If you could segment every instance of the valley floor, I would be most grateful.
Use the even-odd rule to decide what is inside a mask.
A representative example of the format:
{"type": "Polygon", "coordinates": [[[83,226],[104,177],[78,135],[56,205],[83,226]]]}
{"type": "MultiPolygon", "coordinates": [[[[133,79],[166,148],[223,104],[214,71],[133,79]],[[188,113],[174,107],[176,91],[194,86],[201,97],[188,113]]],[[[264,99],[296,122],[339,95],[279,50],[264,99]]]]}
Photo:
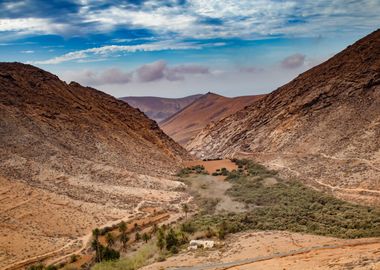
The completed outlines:
{"type": "MultiPolygon", "coordinates": [[[[174,186],[161,189],[146,189],[143,194],[135,193],[141,196],[139,203],[118,208],[76,200],[4,178],[0,178],[0,216],[2,223],[0,230],[0,269],[15,270],[42,261],[47,265],[67,261],[71,254],[82,254],[77,263],[65,265],[77,269],[93,259],[93,251],[88,249],[93,228],[115,225],[123,219],[128,222],[131,239],[128,252],[121,254],[127,258],[145,244],[141,241],[134,245],[133,225],[138,224],[143,232],[151,230],[153,225],[171,224],[181,230],[175,223],[181,218],[197,227],[197,233],[188,237],[205,237],[205,229],[209,226],[216,235],[211,236],[216,243],[216,248],[186,251],[186,243],[178,254],[165,253],[166,260],[159,262],[160,254],[154,254],[140,265],[151,263],[141,269],[146,270],[170,269],[195,270],[302,269],[380,269],[380,238],[343,239],[305,233],[326,234],[330,235],[367,237],[369,235],[378,236],[376,213],[368,208],[348,204],[314,191],[296,182],[289,182],[279,177],[276,173],[250,161],[211,160],[213,161],[190,161],[179,178],[184,183],[172,181],[174,186]],[[216,236],[223,221],[233,228],[237,223],[245,227],[228,233],[226,239],[218,240],[216,236]],[[306,212],[307,220],[314,220],[316,224],[307,224],[302,227],[293,217],[305,218],[299,211],[306,212]],[[190,212],[188,217],[183,216],[183,203],[188,204],[190,212]],[[358,226],[356,231],[347,229],[345,223],[358,226]],[[277,210],[286,211],[286,215],[278,216],[277,210]],[[321,205],[313,204],[320,199],[324,199],[321,205]],[[302,231],[306,233],[289,232],[285,230],[302,231]],[[154,205],[157,195],[161,199],[154,205]],[[152,201],[146,195],[153,195],[152,201]],[[286,208],[277,209],[281,205],[286,208]],[[329,231],[329,225],[333,230],[329,231]]],[[[109,264],[97,265],[96,269],[118,269],[109,264]]],[[[155,235],[151,234],[152,238],[148,244],[156,247],[155,235]]],[[[112,195],[117,186],[111,186],[107,194],[112,195]]],[[[119,230],[115,228],[112,232],[117,239],[119,230]]],[[[103,235],[99,242],[106,245],[103,235]]],[[[128,187],[118,190],[120,193],[128,187]]]]}

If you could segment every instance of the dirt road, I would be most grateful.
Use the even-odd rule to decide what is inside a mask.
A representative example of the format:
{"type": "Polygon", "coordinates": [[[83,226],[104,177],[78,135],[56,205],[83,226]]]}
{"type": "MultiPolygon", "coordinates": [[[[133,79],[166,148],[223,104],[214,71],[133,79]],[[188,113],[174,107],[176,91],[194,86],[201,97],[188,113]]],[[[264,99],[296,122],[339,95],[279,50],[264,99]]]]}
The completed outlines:
{"type": "Polygon", "coordinates": [[[189,267],[168,268],[171,270],[216,270],[239,269],[235,267],[242,266],[246,266],[248,265],[253,267],[254,263],[271,260],[292,256],[305,254],[309,253],[313,251],[332,250],[340,249],[349,247],[366,246],[380,243],[380,239],[374,239],[365,242],[345,244],[327,245],[321,246],[317,246],[305,248],[301,248],[297,250],[293,250],[288,252],[283,252],[265,256],[261,256],[228,262],[222,263],[218,263],[208,264],[189,267]]]}

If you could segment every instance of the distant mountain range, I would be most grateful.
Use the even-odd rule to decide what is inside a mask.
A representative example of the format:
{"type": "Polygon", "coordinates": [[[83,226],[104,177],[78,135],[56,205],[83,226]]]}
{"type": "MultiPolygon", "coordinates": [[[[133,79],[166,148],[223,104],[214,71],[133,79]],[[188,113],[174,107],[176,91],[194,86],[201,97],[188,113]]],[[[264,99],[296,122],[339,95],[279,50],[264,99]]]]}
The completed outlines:
{"type": "Polygon", "coordinates": [[[158,123],[166,119],[182,109],[191,103],[195,100],[202,96],[202,94],[196,94],[198,95],[193,95],[181,98],[166,98],[146,96],[139,97],[133,96],[119,98],[126,102],[131,106],[140,110],[146,114],[149,118],[154,120],[158,123]]]}
{"type": "MultiPolygon", "coordinates": [[[[380,50],[380,29],[355,43],[325,62],[305,72],[292,81],[244,109],[215,123],[211,123],[199,133],[187,146],[188,150],[199,157],[208,158],[241,156],[254,158],[271,167],[300,178],[317,188],[327,190],[337,196],[350,200],[380,204],[380,50]]],[[[164,124],[163,129],[170,134],[164,124]]]]}
{"type": "Polygon", "coordinates": [[[231,98],[212,93],[207,93],[194,101],[186,107],[179,111],[160,123],[160,126],[166,134],[182,145],[185,146],[192,137],[193,137],[207,125],[212,122],[217,121],[253,103],[264,96],[246,96],[231,98]]]}

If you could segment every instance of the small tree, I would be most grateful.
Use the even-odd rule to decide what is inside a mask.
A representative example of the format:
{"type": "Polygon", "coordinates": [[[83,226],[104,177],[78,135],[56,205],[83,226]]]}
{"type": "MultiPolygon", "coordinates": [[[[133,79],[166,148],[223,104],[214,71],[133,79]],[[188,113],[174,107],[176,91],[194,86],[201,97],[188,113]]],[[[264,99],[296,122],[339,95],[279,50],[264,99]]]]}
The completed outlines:
{"type": "Polygon", "coordinates": [[[103,247],[102,252],[102,256],[105,261],[114,260],[116,260],[120,258],[120,253],[117,251],[111,248],[107,247],[103,247]]]}
{"type": "Polygon", "coordinates": [[[100,230],[97,228],[95,228],[92,232],[93,237],[94,239],[92,245],[95,250],[96,254],[96,261],[99,262],[101,261],[101,257],[100,246],[99,240],[100,230]]]}
{"type": "Polygon", "coordinates": [[[128,235],[125,233],[123,234],[121,234],[120,237],[120,241],[122,244],[122,248],[125,252],[127,248],[127,246],[129,239],[128,235]]]}
{"type": "Polygon", "coordinates": [[[223,221],[220,226],[218,232],[218,238],[221,240],[225,239],[225,237],[227,233],[228,229],[227,224],[225,221],[223,221]]]}
{"type": "Polygon", "coordinates": [[[115,242],[114,238],[112,234],[113,233],[108,232],[106,235],[106,238],[107,246],[111,248],[114,244],[115,242]]]}
{"type": "Polygon", "coordinates": [[[74,263],[75,262],[78,260],[78,255],[76,254],[74,254],[70,256],[70,263],[74,263]]]}
{"type": "Polygon", "coordinates": [[[225,229],[221,227],[221,229],[220,227],[218,233],[218,237],[220,240],[224,240],[226,235],[226,233],[225,229]]]}
{"type": "Polygon", "coordinates": [[[120,238],[120,242],[122,243],[122,247],[124,251],[126,250],[128,241],[129,241],[129,238],[127,234],[127,226],[125,222],[123,221],[119,224],[120,238]]]}
{"type": "Polygon", "coordinates": [[[151,233],[154,234],[156,234],[157,230],[158,230],[158,228],[157,224],[154,224],[152,227],[151,233]]]}
{"type": "Polygon", "coordinates": [[[206,237],[209,238],[213,237],[214,235],[214,231],[210,228],[212,227],[208,226],[206,232],[206,237]]]}
{"type": "Polygon", "coordinates": [[[167,250],[172,250],[170,249],[174,246],[177,246],[179,241],[178,240],[177,236],[174,230],[171,228],[167,234],[165,239],[166,245],[167,250]]]}
{"type": "Polygon", "coordinates": [[[127,226],[125,222],[123,221],[121,221],[119,225],[119,230],[122,234],[124,232],[125,233],[127,229],[127,226]]]}
{"type": "Polygon", "coordinates": [[[184,203],[183,205],[182,203],[182,209],[185,214],[185,219],[187,219],[187,215],[189,211],[189,207],[188,204],[184,203]]]}
{"type": "Polygon", "coordinates": [[[142,237],[143,241],[145,241],[146,244],[150,238],[150,237],[147,233],[143,233],[142,237]]]}
{"type": "Polygon", "coordinates": [[[44,269],[44,265],[42,263],[38,263],[40,264],[30,266],[28,269],[29,270],[43,270],[44,269]]]}
{"type": "Polygon", "coordinates": [[[160,228],[159,230],[158,228],[157,237],[157,245],[160,249],[161,251],[165,246],[165,235],[164,231],[160,228]]]}
{"type": "Polygon", "coordinates": [[[139,232],[136,232],[135,237],[135,241],[139,241],[141,238],[141,236],[139,232]]]}

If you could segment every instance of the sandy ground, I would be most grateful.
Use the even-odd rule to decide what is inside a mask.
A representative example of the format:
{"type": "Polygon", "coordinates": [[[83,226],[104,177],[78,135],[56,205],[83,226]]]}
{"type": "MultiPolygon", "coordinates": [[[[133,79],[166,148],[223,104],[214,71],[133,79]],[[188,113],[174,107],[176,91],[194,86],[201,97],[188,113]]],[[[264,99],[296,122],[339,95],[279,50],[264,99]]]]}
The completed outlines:
{"type": "Polygon", "coordinates": [[[187,178],[190,184],[190,189],[198,193],[203,197],[213,199],[218,199],[219,201],[216,207],[216,210],[222,212],[222,211],[235,212],[244,212],[246,209],[244,204],[240,202],[234,200],[230,197],[225,195],[225,192],[232,186],[229,182],[219,179],[225,177],[223,176],[199,175],[193,175],[187,178]]]}
{"type": "MultiPolygon", "coordinates": [[[[103,223],[118,216],[132,214],[127,211],[109,208],[108,212],[105,207],[77,201],[40,190],[18,182],[10,181],[0,177],[0,220],[1,224],[0,231],[0,269],[14,262],[57,250],[67,245],[99,224],[103,223]]],[[[71,247],[66,250],[70,251],[71,247]]]]}
{"type": "Polygon", "coordinates": [[[218,267],[209,269],[231,269],[235,270],[268,269],[345,269],[379,269],[380,265],[380,239],[369,239],[347,240],[326,237],[284,232],[273,231],[269,232],[246,232],[228,236],[224,242],[219,242],[220,246],[216,248],[208,250],[185,251],[176,256],[169,258],[164,262],[156,263],[142,268],[145,270],[168,269],[172,268],[191,267],[188,269],[204,269],[201,267],[198,268],[194,266],[203,266],[222,263],[227,263],[247,259],[271,255],[276,256],[283,253],[300,250],[313,247],[322,249],[293,256],[288,256],[281,258],[270,259],[258,262],[235,267],[218,267]],[[337,248],[323,250],[324,246],[337,246],[337,248]],[[362,244],[367,242],[371,244],[362,244]]]}
{"type": "Polygon", "coordinates": [[[214,172],[216,172],[217,169],[225,168],[230,171],[235,170],[237,169],[237,165],[230,160],[228,159],[224,159],[222,160],[218,160],[206,161],[198,160],[185,162],[185,166],[191,167],[190,166],[202,165],[206,168],[204,169],[211,174],[214,172]]]}
{"type": "MultiPolygon", "coordinates": [[[[102,190],[103,184],[94,185],[93,189],[98,188],[102,193],[103,199],[109,197],[109,203],[96,203],[96,198],[90,202],[76,199],[63,195],[58,195],[49,191],[28,185],[22,182],[6,179],[0,176],[0,269],[18,269],[17,265],[26,262],[38,262],[41,258],[49,260],[69,254],[81,248],[85,241],[84,237],[91,233],[92,229],[123,219],[128,220],[141,216],[148,215],[150,209],[161,205],[171,211],[176,211],[175,206],[180,210],[180,203],[186,200],[189,196],[183,193],[172,190],[178,186],[177,182],[170,181],[162,183],[165,187],[161,189],[131,187],[110,185],[102,190]],[[113,204],[111,199],[115,194],[119,196],[132,197],[140,203],[132,204],[113,204]],[[147,212],[141,211],[140,208],[148,208],[147,212]],[[169,182],[173,183],[171,188],[169,182]]],[[[82,187],[87,186],[84,181],[82,187]]]]}
{"type": "Polygon", "coordinates": [[[373,269],[371,270],[380,269],[380,243],[375,244],[361,245],[352,247],[350,246],[339,248],[313,251],[303,254],[274,259],[230,268],[226,268],[224,269],[237,270],[248,270],[255,269],[259,270],[270,269],[277,269],[281,270],[286,269],[300,270],[309,269],[373,269]]]}

